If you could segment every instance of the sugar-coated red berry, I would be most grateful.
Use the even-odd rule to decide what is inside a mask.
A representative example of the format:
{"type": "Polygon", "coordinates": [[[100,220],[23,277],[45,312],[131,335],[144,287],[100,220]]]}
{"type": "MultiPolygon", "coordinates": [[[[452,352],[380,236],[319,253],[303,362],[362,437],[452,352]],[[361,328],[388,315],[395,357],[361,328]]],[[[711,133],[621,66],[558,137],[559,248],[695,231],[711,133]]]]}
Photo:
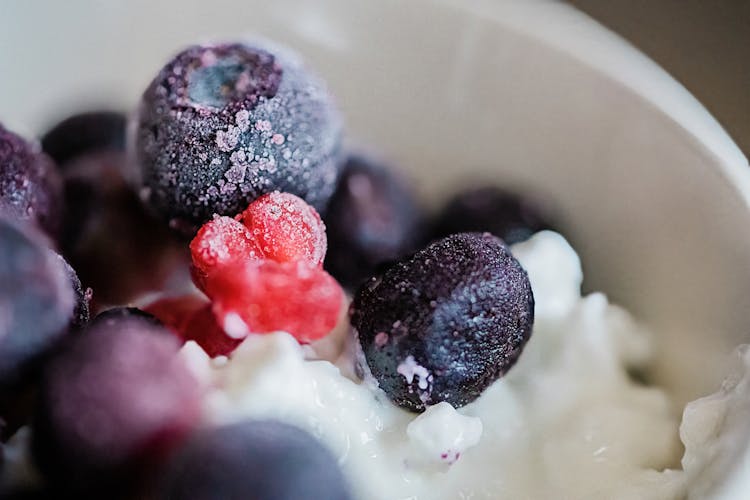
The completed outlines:
{"type": "Polygon", "coordinates": [[[185,296],[163,298],[147,306],[145,310],[159,319],[184,342],[191,340],[196,342],[209,356],[214,357],[222,355],[228,355],[242,342],[242,338],[229,337],[218,323],[213,313],[211,303],[196,295],[183,295],[185,296]]]}
{"type": "Polygon", "coordinates": [[[265,258],[279,262],[304,261],[316,266],[322,266],[327,246],[325,227],[317,211],[296,195],[276,191],[262,196],[251,203],[239,218],[248,229],[260,247],[265,258]]]}
{"type": "Polygon", "coordinates": [[[61,215],[63,211],[61,179],[54,163],[47,155],[40,152],[37,145],[27,141],[18,135],[6,129],[0,123],[0,214],[11,220],[31,220],[53,237],[58,236],[61,215]]]}
{"type": "Polygon", "coordinates": [[[293,335],[301,342],[309,342],[327,335],[336,325],[344,297],[343,291],[334,278],[320,268],[304,262],[279,262],[264,260],[233,263],[220,269],[208,276],[207,291],[213,302],[213,310],[223,329],[233,336],[240,336],[244,328],[249,333],[268,333],[276,331],[285,331],[293,335]]]}
{"type": "Polygon", "coordinates": [[[333,191],[340,168],[342,121],[323,82],[306,67],[299,56],[274,44],[229,43],[188,47],[166,64],[145,91],[134,121],[132,148],[140,168],[146,202],[176,229],[192,233],[215,213],[224,215],[237,214],[260,195],[276,190],[292,192],[302,197],[318,209],[324,209],[333,191]]]}
{"type": "Polygon", "coordinates": [[[258,259],[262,257],[260,248],[250,231],[240,222],[230,217],[215,215],[213,219],[202,226],[190,244],[191,253],[194,272],[194,280],[198,286],[202,288],[201,284],[205,276],[219,266],[223,266],[232,261],[246,259],[258,259]]]}

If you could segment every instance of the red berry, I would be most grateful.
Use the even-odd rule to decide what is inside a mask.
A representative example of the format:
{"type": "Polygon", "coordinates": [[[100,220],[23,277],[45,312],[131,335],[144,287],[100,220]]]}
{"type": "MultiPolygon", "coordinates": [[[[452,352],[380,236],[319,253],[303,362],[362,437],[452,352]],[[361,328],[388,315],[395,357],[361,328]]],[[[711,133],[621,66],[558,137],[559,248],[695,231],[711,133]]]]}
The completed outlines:
{"type": "Polygon", "coordinates": [[[262,258],[260,248],[250,231],[241,223],[230,217],[215,215],[213,219],[202,226],[190,244],[192,259],[195,272],[193,276],[197,286],[201,287],[201,280],[216,267],[225,265],[233,260],[252,259],[262,258]]]}
{"type": "Polygon", "coordinates": [[[266,258],[279,262],[305,261],[316,266],[322,266],[327,247],[325,226],[315,209],[297,196],[276,191],[262,196],[252,202],[239,218],[251,233],[266,258]]]}
{"type": "Polygon", "coordinates": [[[219,324],[212,310],[212,304],[207,304],[194,313],[188,320],[184,327],[182,334],[185,341],[192,340],[196,342],[211,357],[216,357],[222,355],[229,355],[243,340],[243,338],[234,338],[229,336],[219,324]]]}
{"type": "Polygon", "coordinates": [[[285,331],[293,335],[301,342],[309,342],[327,335],[336,325],[344,297],[343,292],[336,280],[320,268],[312,266],[305,262],[278,262],[266,260],[237,262],[225,266],[208,276],[207,291],[213,302],[213,310],[217,318],[227,331],[246,328],[248,333],[268,333],[276,331],[285,331]]]}
{"type": "Polygon", "coordinates": [[[211,357],[229,354],[242,342],[242,338],[234,338],[227,335],[214,316],[211,305],[208,301],[195,295],[187,295],[183,296],[163,298],[149,305],[144,309],[159,319],[184,342],[191,340],[195,341],[211,357]]]}

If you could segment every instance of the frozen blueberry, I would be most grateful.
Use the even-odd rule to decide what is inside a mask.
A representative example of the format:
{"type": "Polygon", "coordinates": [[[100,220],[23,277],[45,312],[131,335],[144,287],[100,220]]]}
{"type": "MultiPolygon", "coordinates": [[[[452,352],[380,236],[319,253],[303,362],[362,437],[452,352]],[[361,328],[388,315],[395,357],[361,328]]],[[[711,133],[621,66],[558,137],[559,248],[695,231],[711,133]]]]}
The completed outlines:
{"type": "Polygon", "coordinates": [[[325,268],[345,286],[353,289],[374,272],[378,265],[395,260],[414,251],[422,240],[423,214],[413,194],[403,179],[383,166],[359,156],[352,156],[346,162],[336,190],[329,203],[324,220],[328,236],[328,251],[325,262],[325,268]]]}
{"type": "Polygon", "coordinates": [[[95,111],[77,114],[69,117],[57,124],[42,137],[41,144],[43,151],[63,167],[71,160],[82,155],[98,152],[113,151],[124,152],[125,144],[126,116],[122,113],[111,111],[95,111]]]}
{"type": "Polygon", "coordinates": [[[151,320],[138,315],[123,315],[93,321],[87,329],[70,338],[57,355],[47,363],[42,380],[33,427],[32,454],[40,470],[48,481],[60,488],[94,490],[110,481],[136,477],[156,464],[177,445],[200,420],[201,392],[183,359],[177,355],[179,342],[151,320]]]}
{"type": "Polygon", "coordinates": [[[234,216],[260,195],[276,190],[298,195],[319,210],[323,209],[334,189],[339,169],[339,148],[341,137],[341,122],[323,82],[304,68],[295,55],[283,50],[268,51],[257,46],[234,44],[190,47],[177,55],[162,69],[144,93],[139,110],[136,135],[136,151],[142,174],[146,199],[173,227],[192,233],[215,214],[234,216]]]}
{"type": "Polygon", "coordinates": [[[301,429],[276,421],[246,421],[223,427],[204,431],[196,435],[175,460],[167,474],[161,498],[173,500],[243,500],[251,498],[258,500],[346,500],[352,498],[334,456],[313,437],[301,429]]]}
{"type": "Polygon", "coordinates": [[[474,400],[494,381],[503,375],[514,365],[532,331],[534,301],[527,274],[500,239],[487,233],[459,233],[437,241],[363,284],[355,295],[351,309],[351,321],[356,330],[370,372],[393,402],[411,411],[423,411],[426,406],[445,401],[458,408],[474,400]]]}
{"type": "Polygon", "coordinates": [[[109,152],[86,154],[70,161],[64,171],[64,192],[66,207],[60,240],[61,252],[77,271],[83,283],[95,290],[94,306],[128,303],[145,292],[161,289],[165,283],[188,258],[187,244],[181,241],[144,207],[136,192],[124,179],[123,172],[126,162],[124,153],[109,152]]]}
{"type": "Polygon", "coordinates": [[[0,125],[0,215],[11,218],[32,220],[54,237],[58,233],[62,209],[61,182],[54,164],[50,158],[19,136],[0,125]]]}
{"type": "Polygon", "coordinates": [[[526,240],[538,231],[552,228],[543,204],[539,201],[495,187],[482,187],[461,192],[452,199],[437,218],[434,225],[434,237],[437,238],[460,232],[489,232],[501,238],[509,245],[526,240]]]}
{"type": "Polygon", "coordinates": [[[24,374],[29,365],[51,348],[64,336],[73,314],[74,296],[69,280],[59,259],[46,245],[47,241],[30,226],[22,226],[19,221],[11,222],[0,218],[0,388],[4,389],[15,384],[24,374]]]}

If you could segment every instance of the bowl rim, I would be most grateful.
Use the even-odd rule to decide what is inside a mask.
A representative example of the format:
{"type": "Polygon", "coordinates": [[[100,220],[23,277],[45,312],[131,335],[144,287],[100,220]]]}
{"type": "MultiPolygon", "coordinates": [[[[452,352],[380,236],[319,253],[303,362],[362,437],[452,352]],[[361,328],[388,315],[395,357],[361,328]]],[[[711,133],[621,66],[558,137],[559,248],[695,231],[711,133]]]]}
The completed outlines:
{"type": "MultiPolygon", "coordinates": [[[[704,157],[711,160],[707,168],[716,169],[743,202],[745,208],[750,212],[750,167],[748,159],[723,127],[699,101],[678,81],[664,69],[624,38],[573,6],[565,2],[544,0],[427,0],[434,3],[460,10],[502,26],[508,30],[532,39],[552,50],[581,64],[591,71],[631,93],[659,112],[685,133],[689,139],[704,157]]],[[[745,449],[740,451],[732,470],[727,472],[722,483],[711,486],[712,498],[734,500],[745,497],[750,488],[750,443],[746,442],[745,449]]]]}
{"type": "Polygon", "coordinates": [[[541,0],[430,0],[435,3],[458,9],[501,25],[506,29],[533,39],[553,50],[573,59],[611,82],[628,90],[661,112],[691,137],[693,141],[714,159],[731,185],[735,187],[749,209],[750,207],[750,172],[748,160],[729,134],[705,107],[677,80],[664,69],[624,38],[573,6],[564,2],[541,0]]]}

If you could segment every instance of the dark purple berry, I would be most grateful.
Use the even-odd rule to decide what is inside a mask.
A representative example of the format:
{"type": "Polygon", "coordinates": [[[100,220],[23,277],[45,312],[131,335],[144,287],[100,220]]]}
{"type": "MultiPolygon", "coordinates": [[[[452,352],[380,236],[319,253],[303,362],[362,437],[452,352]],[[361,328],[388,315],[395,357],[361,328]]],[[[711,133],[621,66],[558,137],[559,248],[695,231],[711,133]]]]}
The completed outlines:
{"type": "Polygon", "coordinates": [[[145,292],[159,290],[181,264],[186,264],[188,257],[187,244],[182,242],[144,207],[137,194],[123,177],[125,155],[121,153],[96,153],[82,156],[68,163],[64,173],[66,210],[60,242],[62,252],[76,270],[84,283],[95,291],[94,306],[128,303],[145,292]]]}
{"type": "Polygon", "coordinates": [[[0,216],[24,220],[28,219],[35,222],[52,236],[57,235],[62,209],[61,182],[54,164],[50,158],[19,136],[9,131],[0,124],[0,216]]]}
{"type": "Polygon", "coordinates": [[[346,162],[336,190],[330,201],[324,219],[328,237],[328,250],[325,262],[326,269],[345,286],[353,288],[373,274],[378,265],[395,260],[414,251],[422,239],[423,214],[412,192],[403,180],[385,167],[358,156],[352,156],[346,162]]]}
{"type": "Polygon", "coordinates": [[[426,406],[445,401],[457,408],[474,400],[493,382],[504,374],[514,365],[531,333],[534,315],[534,301],[527,274],[500,239],[487,233],[459,233],[437,241],[363,284],[355,295],[351,309],[351,319],[371,373],[393,402],[411,411],[423,411],[426,406]]]}
{"type": "Polygon", "coordinates": [[[0,439],[7,439],[21,426],[27,423],[33,410],[35,395],[41,368],[46,358],[60,343],[76,320],[74,291],[64,261],[52,250],[47,247],[48,240],[32,226],[18,221],[11,222],[0,219],[0,439]]]}
{"type": "Polygon", "coordinates": [[[201,410],[201,392],[183,359],[177,355],[179,344],[173,336],[149,319],[136,315],[122,315],[102,320],[94,320],[86,330],[69,338],[65,346],[45,367],[33,428],[32,450],[36,463],[47,480],[61,488],[94,489],[112,480],[136,477],[165,457],[199,421],[201,410]]]}
{"type": "Polygon", "coordinates": [[[215,46],[193,46],[176,55],[159,73],[143,95],[137,123],[136,148],[147,200],[174,227],[192,234],[214,214],[235,215],[260,195],[276,190],[298,195],[319,210],[323,209],[333,191],[338,173],[341,122],[322,81],[312,74],[297,60],[297,56],[284,51],[270,52],[263,48],[235,43],[215,46]]]}
{"type": "Polygon", "coordinates": [[[62,167],[69,161],[80,156],[97,152],[125,152],[126,118],[123,113],[108,111],[93,111],[74,115],[67,118],[50,129],[41,139],[42,150],[62,167]]]}
{"type": "Polygon", "coordinates": [[[299,428],[276,421],[254,421],[250,420],[198,433],[178,456],[167,473],[161,498],[173,500],[244,500],[250,498],[260,500],[346,500],[352,498],[334,456],[312,436],[299,428]]]}
{"type": "Polygon", "coordinates": [[[90,321],[90,313],[89,304],[91,300],[93,291],[89,288],[84,288],[76,272],[70,264],[60,255],[56,254],[67,275],[70,285],[74,293],[75,303],[71,321],[69,326],[74,329],[79,329],[85,326],[90,321]]]}
{"type": "Polygon", "coordinates": [[[522,196],[496,187],[485,187],[465,191],[455,196],[446,206],[435,222],[433,236],[437,238],[460,232],[489,232],[501,238],[509,245],[523,241],[531,237],[536,232],[554,227],[548,219],[544,205],[541,201],[522,196]]]}
{"type": "Polygon", "coordinates": [[[55,253],[47,248],[47,241],[30,226],[22,227],[20,223],[0,219],[0,388],[6,388],[15,384],[25,373],[30,364],[57,344],[66,333],[73,314],[74,295],[63,265],[55,253]]]}

